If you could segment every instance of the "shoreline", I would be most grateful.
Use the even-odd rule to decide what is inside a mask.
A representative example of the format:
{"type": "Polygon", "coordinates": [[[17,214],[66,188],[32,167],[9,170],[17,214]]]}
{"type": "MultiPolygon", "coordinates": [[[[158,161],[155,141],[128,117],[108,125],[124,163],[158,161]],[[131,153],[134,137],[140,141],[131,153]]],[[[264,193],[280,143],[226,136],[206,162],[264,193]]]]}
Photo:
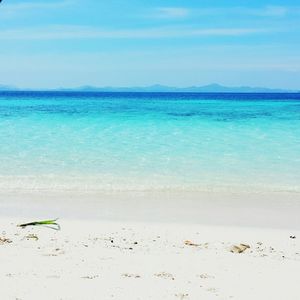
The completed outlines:
{"type": "Polygon", "coordinates": [[[280,181],[268,182],[258,183],[257,180],[244,183],[243,179],[231,178],[223,178],[216,180],[209,179],[200,183],[192,180],[185,181],[181,178],[171,178],[165,176],[150,178],[139,176],[141,177],[89,176],[71,176],[36,175],[32,176],[0,176],[0,193],[51,193],[70,193],[74,192],[84,194],[119,193],[117,192],[132,193],[137,193],[141,192],[150,193],[221,193],[245,193],[249,194],[258,193],[300,193],[300,187],[297,181],[288,184],[280,181]]]}

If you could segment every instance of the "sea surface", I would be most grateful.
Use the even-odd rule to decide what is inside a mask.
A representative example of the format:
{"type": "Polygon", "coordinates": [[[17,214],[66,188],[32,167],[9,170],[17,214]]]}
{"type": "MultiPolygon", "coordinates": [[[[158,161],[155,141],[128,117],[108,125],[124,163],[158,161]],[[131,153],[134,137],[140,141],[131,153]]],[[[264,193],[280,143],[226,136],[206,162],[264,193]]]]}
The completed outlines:
{"type": "Polygon", "coordinates": [[[235,94],[151,93],[32,92],[0,92],[0,190],[71,190],[76,191],[171,190],[186,190],[205,191],[209,190],[282,191],[300,192],[300,94],[235,94]]]}

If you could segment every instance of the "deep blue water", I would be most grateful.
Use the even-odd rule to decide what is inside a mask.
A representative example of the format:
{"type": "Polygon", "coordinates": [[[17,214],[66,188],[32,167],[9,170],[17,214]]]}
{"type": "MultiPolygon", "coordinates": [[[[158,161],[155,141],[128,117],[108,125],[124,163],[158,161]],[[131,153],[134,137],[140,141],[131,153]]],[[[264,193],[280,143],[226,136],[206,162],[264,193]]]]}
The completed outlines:
{"type": "Polygon", "coordinates": [[[0,188],[97,189],[101,190],[134,189],[166,189],[205,190],[210,189],[283,190],[300,191],[300,94],[231,94],[213,93],[205,94],[183,93],[99,93],[67,92],[0,92],[0,188]]]}

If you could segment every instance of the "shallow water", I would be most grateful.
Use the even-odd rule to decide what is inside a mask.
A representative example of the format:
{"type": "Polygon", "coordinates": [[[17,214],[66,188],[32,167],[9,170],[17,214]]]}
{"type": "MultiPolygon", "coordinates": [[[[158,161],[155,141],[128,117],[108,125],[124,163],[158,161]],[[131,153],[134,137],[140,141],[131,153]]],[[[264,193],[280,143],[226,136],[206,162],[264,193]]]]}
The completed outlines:
{"type": "Polygon", "coordinates": [[[205,190],[240,189],[245,190],[300,191],[300,94],[233,94],[113,93],[15,92],[1,92],[0,97],[0,189],[61,189],[84,190],[150,190],[154,189],[173,190],[205,190]]]}

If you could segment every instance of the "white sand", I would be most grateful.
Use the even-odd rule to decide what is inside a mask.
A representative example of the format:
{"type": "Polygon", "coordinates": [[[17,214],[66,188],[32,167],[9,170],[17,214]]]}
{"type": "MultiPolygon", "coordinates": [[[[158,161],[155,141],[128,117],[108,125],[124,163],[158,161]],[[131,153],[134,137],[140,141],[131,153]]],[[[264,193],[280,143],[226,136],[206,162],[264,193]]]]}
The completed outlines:
{"type": "Polygon", "coordinates": [[[273,195],[241,194],[214,195],[210,194],[194,195],[133,194],[99,195],[50,195],[34,194],[20,195],[16,194],[0,195],[0,238],[8,238],[11,242],[0,243],[0,299],[126,299],[130,300],[139,299],[229,299],[300,300],[300,202],[299,195],[282,193],[273,195]],[[30,227],[23,229],[16,227],[17,223],[55,216],[60,216],[61,231],[57,231],[44,227],[30,227]],[[240,243],[250,244],[250,248],[240,254],[230,252],[231,246],[240,243]],[[187,240],[197,245],[185,245],[187,240]],[[296,239],[291,239],[289,235],[295,235],[296,239]],[[33,238],[30,234],[36,235],[38,239],[33,238]]]}

